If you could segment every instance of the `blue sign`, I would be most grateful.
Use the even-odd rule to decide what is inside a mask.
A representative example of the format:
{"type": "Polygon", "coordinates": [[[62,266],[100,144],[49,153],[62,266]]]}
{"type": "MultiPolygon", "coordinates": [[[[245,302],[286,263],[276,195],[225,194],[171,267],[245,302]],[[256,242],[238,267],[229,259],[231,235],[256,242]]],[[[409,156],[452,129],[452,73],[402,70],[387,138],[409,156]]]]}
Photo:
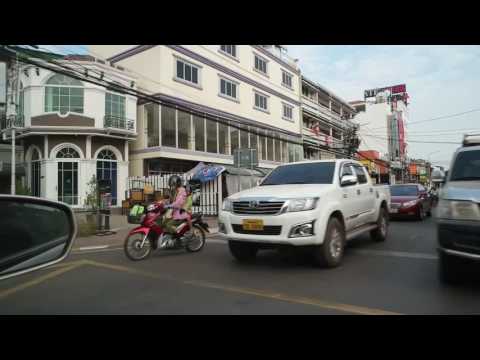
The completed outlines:
{"type": "Polygon", "coordinates": [[[214,180],[218,176],[224,171],[225,171],[225,167],[221,166],[205,166],[196,173],[192,178],[192,180],[196,181],[200,181],[202,183],[208,182],[214,180]]]}

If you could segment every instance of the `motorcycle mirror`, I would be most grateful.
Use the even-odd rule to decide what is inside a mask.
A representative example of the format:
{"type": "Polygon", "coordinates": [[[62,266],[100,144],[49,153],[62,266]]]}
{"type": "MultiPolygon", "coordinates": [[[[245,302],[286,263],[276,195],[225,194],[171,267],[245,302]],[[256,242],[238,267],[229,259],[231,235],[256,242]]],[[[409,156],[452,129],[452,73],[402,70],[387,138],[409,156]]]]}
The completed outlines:
{"type": "Polygon", "coordinates": [[[55,264],[65,259],[70,252],[76,233],[76,223],[74,215],[70,207],[62,203],[34,197],[5,195],[0,195],[0,280],[23,274],[55,264]]]}

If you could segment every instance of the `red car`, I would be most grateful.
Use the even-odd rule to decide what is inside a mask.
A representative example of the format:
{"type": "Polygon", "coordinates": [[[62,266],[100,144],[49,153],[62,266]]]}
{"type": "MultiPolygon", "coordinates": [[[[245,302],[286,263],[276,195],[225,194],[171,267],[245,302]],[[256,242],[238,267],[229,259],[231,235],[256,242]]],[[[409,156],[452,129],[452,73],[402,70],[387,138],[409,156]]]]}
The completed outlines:
{"type": "Polygon", "coordinates": [[[391,218],[399,217],[414,217],[422,221],[427,215],[430,216],[432,208],[432,199],[425,188],[420,184],[400,184],[390,186],[391,197],[390,216],[391,218]]]}

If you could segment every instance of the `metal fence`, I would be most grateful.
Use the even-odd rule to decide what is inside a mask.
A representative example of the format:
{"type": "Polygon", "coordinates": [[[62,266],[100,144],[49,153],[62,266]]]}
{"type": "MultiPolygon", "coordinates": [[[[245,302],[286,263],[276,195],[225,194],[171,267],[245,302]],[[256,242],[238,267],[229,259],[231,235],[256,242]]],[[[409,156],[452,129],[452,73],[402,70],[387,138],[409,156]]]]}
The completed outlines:
{"type": "MultiPolygon", "coordinates": [[[[214,180],[203,184],[202,183],[200,190],[200,205],[192,207],[194,212],[201,212],[205,215],[214,216],[218,216],[219,204],[219,194],[221,197],[222,189],[221,191],[222,174],[214,180]]],[[[134,189],[144,189],[145,185],[149,185],[153,187],[154,191],[163,191],[169,188],[168,183],[170,176],[177,175],[181,177],[185,182],[191,179],[193,175],[182,173],[160,172],[156,175],[151,175],[147,177],[129,177],[127,181],[127,191],[134,189]]],[[[221,205],[221,199],[220,201],[220,207],[221,205]]]]}

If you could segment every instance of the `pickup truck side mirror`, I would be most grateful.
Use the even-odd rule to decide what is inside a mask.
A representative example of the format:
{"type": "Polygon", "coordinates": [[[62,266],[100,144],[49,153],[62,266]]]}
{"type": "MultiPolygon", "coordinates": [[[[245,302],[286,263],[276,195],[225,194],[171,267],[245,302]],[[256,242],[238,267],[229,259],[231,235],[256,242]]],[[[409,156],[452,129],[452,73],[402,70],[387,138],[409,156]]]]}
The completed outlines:
{"type": "Polygon", "coordinates": [[[343,175],[341,179],[341,185],[342,187],[356,185],[358,181],[356,176],[352,175],[343,175]]]}
{"type": "Polygon", "coordinates": [[[77,229],[74,215],[70,207],[62,203],[33,197],[5,195],[0,195],[0,280],[26,273],[52,265],[63,260],[70,252],[77,229]]]}

